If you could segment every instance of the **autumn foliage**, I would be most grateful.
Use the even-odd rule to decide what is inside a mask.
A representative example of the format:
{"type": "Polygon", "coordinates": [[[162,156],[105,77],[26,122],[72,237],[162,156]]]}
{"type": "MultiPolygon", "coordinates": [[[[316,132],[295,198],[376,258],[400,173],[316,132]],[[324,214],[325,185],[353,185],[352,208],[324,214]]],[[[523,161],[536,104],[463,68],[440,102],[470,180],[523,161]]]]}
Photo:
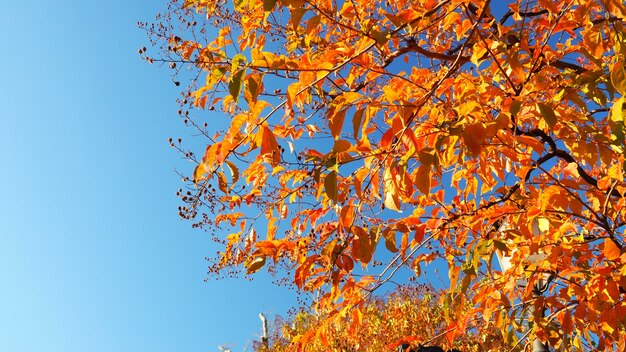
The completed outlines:
{"type": "MultiPolygon", "coordinates": [[[[325,341],[311,341],[306,347],[306,351],[315,352],[338,351],[352,352],[361,351],[380,351],[391,350],[396,351],[398,346],[411,345],[416,349],[419,341],[425,346],[438,346],[447,345],[446,335],[450,329],[446,320],[444,307],[439,303],[442,298],[439,291],[424,285],[399,286],[388,295],[373,298],[363,310],[359,311],[359,315],[356,320],[349,316],[333,320],[328,324],[325,341]]],[[[268,335],[267,344],[257,340],[253,345],[253,349],[258,352],[272,351],[277,352],[292,351],[293,341],[313,333],[317,324],[325,324],[325,317],[305,312],[300,312],[285,319],[277,316],[268,335]]],[[[460,335],[453,342],[452,347],[460,351],[469,352],[493,350],[498,351],[507,351],[510,347],[505,344],[499,329],[486,324],[460,335]]],[[[472,309],[469,304],[463,309],[472,309]]]]}
{"type": "MultiPolygon", "coordinates": [[[[511,348],[522,349],[536,337],[554,348],[624,350],[626,334],[625,165],[626,7],[621,0],[510,1],[424,0],[375,1],[355,0],[174,0],[153,26],[144,23],[158,54],[139,53],[150,62],[164,62],[174,70],[174,81],[190,82],[180,99],[182,119],[199,135],[189,147],[171,141],[194,165],[187,173],[180,214],[212,233],[222,250],[210,260],[210,272],[217,276],[268,270],[281,282],[294,284],[300,292],[314,292],[316,313],[325,320],[292,338],[293,349],[328,341],[334,322],[349,319],[353,335],[385,285],[407,271],[423,280],[423,268],[445,264],[449,283],[444,302],[448,346],[485,323],[498,328],[511,348]],[[494,258],[504,258],[512,264],[504,271],[494,258]],[[541,282],[546,292],[533,292],[541,282]]],[[[415,342],[429,339],[418,335],[415,342]]]]}

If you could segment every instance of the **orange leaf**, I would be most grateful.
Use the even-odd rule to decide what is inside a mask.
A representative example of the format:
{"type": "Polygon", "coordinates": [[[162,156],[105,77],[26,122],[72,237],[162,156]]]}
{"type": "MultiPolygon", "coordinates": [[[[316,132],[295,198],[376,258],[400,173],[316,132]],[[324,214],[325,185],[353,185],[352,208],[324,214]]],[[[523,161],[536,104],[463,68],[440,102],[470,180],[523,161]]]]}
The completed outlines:
{"type": "Polygon", "coordinates": [[[273,166],[277,166],[280,162],[281,158],[280,154],[280,150],[274,134],[272,130],[266,125],[263,125],[262,128],[261,154],[268,163],[273,166]]]}
{"type": "Polygon", "coordinates": [[[619,258],[621,254],[621,250],[620,249],[615,243],[612,239],[607,239],[604,243],[603,253],[606,259],[611,260],[615,260],[619,258]]]}
{"type": "Polygon", "coordinates": [[[476,156],[481,152],[482,148],[482,144],[486,137],[486,130],[482,123],[475,123],[466,126],[463,135],[464,142],[468,149],[471,155],[476,156]]]}
{"type": "Polygon", "coordinates": [[[430,195],[431,177],[431,170],[430,165],[425,165],[423,164],[419,166],[414,178],[414,182],[419,191],[425,195],[430,195]]]}
{"type": "Polygon", "coordinates": [[[355,226],[353,229],[354,237],[352,243],[352,252],[355,258],[365,264],[369,263],[372,257],[373,251],[373,242],[368,233],[361,227],[355,226]]]}
{"type": "Polygon", "coordinates": [[[333,137],[336,141],[338,139],[341,133],[343,126],[346,113],[346,109],[341,109],[343,110],[337,111],[332,110],[328,120],[329,122],[329,127],[333,137]]]}

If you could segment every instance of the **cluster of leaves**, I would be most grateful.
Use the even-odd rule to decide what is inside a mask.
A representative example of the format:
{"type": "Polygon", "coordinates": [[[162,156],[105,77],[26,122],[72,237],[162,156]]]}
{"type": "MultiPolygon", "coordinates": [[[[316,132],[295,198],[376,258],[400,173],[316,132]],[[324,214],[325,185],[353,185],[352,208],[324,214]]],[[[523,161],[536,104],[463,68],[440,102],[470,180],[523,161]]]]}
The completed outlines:
{"type": "MultiPolygon", "coordinates": [[[[182,195],[181,215],[208,229],[223,246],[208,268],[217,275],[245,270],[250,275],[264,267],[301,291],[315,293],[315,307],[329,322],[317,325],[309,343],[328,341],[333,319],[362,316],[373,303],[373,294],[406,267],[419,276],[424,266],[437,260],[448,264],[449,298],[468,310],[447,306],[448,325],[479,318],[499,328],[511,344],[523,344],[537,337],[555,347],[623,349],[626,343],[626,293],[624,120],[626,84],[626,7],[621,0],[552,0],[493,2],[486,0],[399,0],[393,1],[335,0],[174,0],[156,25],[144,25],[160,52],[154,57],[140,51],[149,62],[167,62],[182,78],[193,75],[181,101],[181,116],[205,138],[202,157],[173,143],[196,166],[182,195]],[[221,110],[227,126],[218,132],[208,120],[219,116],[210,110],[221,110]],[[510,264],[503,268],[492,267],[494,255],[510,264]],[[545,294],[538,296],[532,289],[547,281],[545,294]]],[[[451,339],[464,329],[452,329],[451,339]]]]}
{"type": "MultiPolygon", "coordinates": [[[[445,311],[439,303],[442,298],[441,293],[428,286],[415,285],[398,287],[391,294],[376,298],[356,317],[343,317],[330,323],[325,341],[311,341],[306,350],[311,352],[340,351],[383,351],[391,349],[396,350],[399,345],[409,344],[415,349],[420,345],[450,346],[452,341],[448,341],[445,337],[449,330],[445,316],[445,311]]],[[[278,316],[266,343],[258,341],[253,344],[254,350],[259,352],[272,351],[280,352],[293,350],[294,342],[313,334],[317,325],[326,323],[326,318],[301,311],[286,321],[278,316]]],[[[469,324],[457,339],[453,341],[452,347],[462,351],[502,351],[509,350],[511,346],[506,345],[499,330],[483,322],[477,324],[469,324]]],[[[465,309],[472,309],[468,305],[465,309]]]]}

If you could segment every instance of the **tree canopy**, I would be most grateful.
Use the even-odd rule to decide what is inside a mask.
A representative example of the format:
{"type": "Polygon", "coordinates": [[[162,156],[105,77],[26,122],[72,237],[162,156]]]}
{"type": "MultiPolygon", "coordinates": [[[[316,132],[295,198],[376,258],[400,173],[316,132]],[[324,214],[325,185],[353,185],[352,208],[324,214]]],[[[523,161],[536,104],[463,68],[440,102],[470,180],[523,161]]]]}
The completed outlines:
{"type": "MultiPolygon", "coordinates": [[[[446,344],[446,336],[448,328],[443,306],[439,303],[441,300],[440,291],[426,285],[404,285],[396,288],[390,294],[373,298],[363,310],[360,320],[354,320],[349,316],[338,319],[329,325],[325,341],[313,341],[306,346],[306,351],[313,352],[340,351],[383,351],[388,350],[397,351],[399,347],[413,344],[414,349],[419,345],[415,343],[418,339],[423,346],[434,346],[446,344]]],[[[293,340],[314,332],[314,327],[325,319],[325,316],[318,316],[305,311],[300,311],[287,319],[277,316],[267,336],[267,342],[257,341],[253,344],[253,350],[260,352],[272,351],[285,352],[292,350],[293,340]]],[[[466,331],[454,340],[452,346],[457,350],[466,352],[479,351],[506,351],[511,347],[506,344],[500,331],[492,325],[486,324],[475,329],[466,331]]],[[[471,309],[471,305],[467,304],[463,309],[471,309]]]]}
{"type": "Polygon", "coordinates": [[[447,264],[448,288],[443,298],[449,345],[485,322],[499,329],[510,345],[520,349],[535,337],[556,348],[624,350],[626,342],[626,293],[624,120],[626,84],[626,7],[621,0],[512,1],[464,0],[344,0],[173,0],[155,24],[143,24],[158,53],[139,52],[148,61],[169,64],[176,86],[183,79],[180,115],[198,137],[188,148],[178,140],[169,142],[195,165],[185,172],[180,215],[210,232],[222,249],[210,259],[209,272],[217,277],[244,271],[248,276],[265,269],[276,276],[279,283],[292,284],[301,292],[314,292],[314,307],[325,320],[292,339],[294,347],[326,342],[334,321],[349,318],[357,327],[381,290],[407,268],[418,278],[429,263],[447,264]],[[510,263],[505,269],[496,264],[495,256],[510,263]],[[545,283],[543,295],[535,293],[538,283],[545,283]]]}

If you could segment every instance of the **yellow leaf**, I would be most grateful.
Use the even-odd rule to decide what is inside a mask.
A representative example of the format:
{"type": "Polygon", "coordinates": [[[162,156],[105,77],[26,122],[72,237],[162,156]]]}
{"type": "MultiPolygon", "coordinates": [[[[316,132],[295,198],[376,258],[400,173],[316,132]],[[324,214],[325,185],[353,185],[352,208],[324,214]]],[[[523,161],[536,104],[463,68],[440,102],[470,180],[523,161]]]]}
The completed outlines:
{"type": "Polygon", "coordinates": [[[626,68],[623,61],[618,61],[614,66],[612,70],[611,69],[610,79],[613,86],[622,96],[626,95],[626,68]]]}
{"type": "Polygon", "coordinates": [[[473,52],[470,60],[474,65],[478,66],[479,64],[479,59],[480,59],[487,53],[487,49],[482,42],[478,41],[473,47],[473,52]]]}
{"type": "Polygon", "coordinates": [[[398,195],[398,190],[394,181],[394,175],[391,168],[387,168],[383,174],[384,186],[384,204],[386,208],[391,210],[398,211],[400,206],[400,201],[398,195]]]}
{"type": "Polygon", "coordinates": [[[204,162],[201,162],[201,163],[197,165],[194,171],[193,178],[194,183],[198,183],[201,179],[206,171],[204,162]]]}
{"type": "Polygon", "coordinates": [[[537,219],[536,217],[538,227],[541,232],[547,232],[550,228],[550,223],[548,219],[544,217],[538,217],[537,219]]]}
{"type": "Polygon", "coordinates": [[[624,113],[623,115],[624,107],[624,97],[621,97],[614,103],[610,111],[610,120],[616,122],[624,122],[624,113]]]}
{"type": "Polygon", "coordinates": [[[238,181],[239,177],[239,171],[235,164],[231,161],[227,161],[229,160],[225,161],[231,173],[232,177],[232,184],[234,184],[238,181]]]}
{"type": "Polygon", "coordinates": [[[256,272],[263,267],[266,261],[265,257],[256,257],[248,263],[247,268],[247,274],[252,274],[256,272]]]}

